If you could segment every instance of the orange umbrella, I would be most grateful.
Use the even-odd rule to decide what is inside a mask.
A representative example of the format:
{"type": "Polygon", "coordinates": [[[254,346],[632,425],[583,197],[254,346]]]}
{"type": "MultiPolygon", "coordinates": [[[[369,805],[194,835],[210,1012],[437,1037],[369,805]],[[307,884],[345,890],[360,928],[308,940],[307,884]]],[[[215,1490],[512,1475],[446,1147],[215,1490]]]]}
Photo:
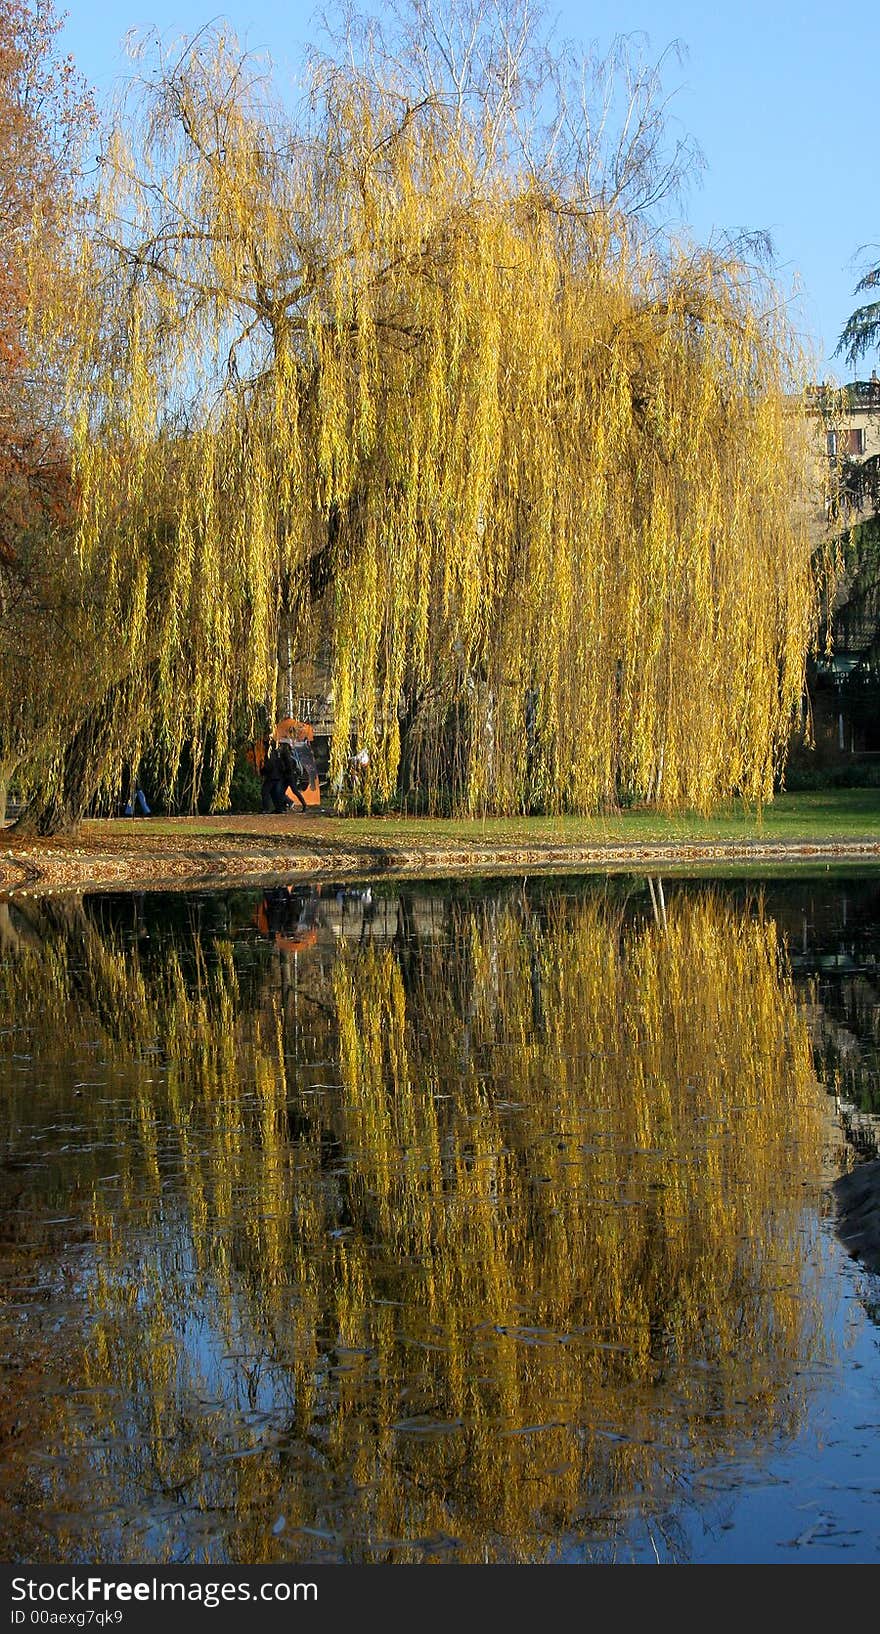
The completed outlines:
{"type": "Polygon", "coordinates": [[[309,724],[289,717],[277,722],[273,733],[277,742],[284,737],[290,738],[293,743],[306,742],[311,743],[314,738],[314,728],[309,724]]]}

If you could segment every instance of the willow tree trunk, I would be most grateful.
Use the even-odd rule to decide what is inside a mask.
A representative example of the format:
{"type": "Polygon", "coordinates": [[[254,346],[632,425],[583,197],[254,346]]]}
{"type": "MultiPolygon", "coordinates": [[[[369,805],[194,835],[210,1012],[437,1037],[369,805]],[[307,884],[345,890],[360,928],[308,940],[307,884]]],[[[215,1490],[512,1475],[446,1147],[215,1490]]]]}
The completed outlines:
{"type": "Polygon", "coordinates": [[[63,748],[43,786],[32,795],[14,826],[17,832],[45,836],[73,831],[87,813],[102,785],[106,785],[112,767],[106,765],[110,756],[111,730],[125,683],[118,683],[109,688],[97,706],[76,728],[63,748]]]}
{"type": "Polygon", "coordinates": [[[44,836],[74,832],[85,813],[86,804],[76,786],[75,780],[71,780],[64,791],[52,791],[46,795],[36,794],[27,803],[13,825],[16,834],[44,836]]]}

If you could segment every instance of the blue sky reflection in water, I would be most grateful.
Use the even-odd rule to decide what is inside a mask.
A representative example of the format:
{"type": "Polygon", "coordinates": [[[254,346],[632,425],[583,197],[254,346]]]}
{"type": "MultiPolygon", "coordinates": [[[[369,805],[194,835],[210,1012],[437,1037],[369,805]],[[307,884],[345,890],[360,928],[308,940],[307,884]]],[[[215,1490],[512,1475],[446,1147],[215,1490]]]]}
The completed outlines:
{"type": "Polygon", "coordinates": [[[856,1268],[834,1238],[827,1189],[838,1169],[877,1140],[880,874],[765,881],[574,879],[278,889],[221,895],[16,899],[0,905],[2,1140],[0,1422],[18,1426],[0,1454],[0,1529],[10,1559],[241,1563],[336,1560],[877,1560],[880,1492],[880,1277],[856,1268]]]}

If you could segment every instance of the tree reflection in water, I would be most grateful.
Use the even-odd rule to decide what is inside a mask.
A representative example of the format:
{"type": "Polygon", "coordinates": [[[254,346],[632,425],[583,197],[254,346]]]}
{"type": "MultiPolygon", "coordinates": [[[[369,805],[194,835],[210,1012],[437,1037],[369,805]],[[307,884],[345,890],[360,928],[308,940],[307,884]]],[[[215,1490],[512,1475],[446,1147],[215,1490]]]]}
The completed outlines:
{"type": "Polygon", "coordinates": [[[15,1022],[2,1036],[4,1184],[15,1206],[1,1247],[10,1299],[0,1319],[7,1443],[0,1496],[11,1558],[212,1561],[609,1558],[645,1520],[668,1555],[681,1548],[676,1519],[699,1472],[798,1428],[823,1341],[808,1240],[816,1222],[802,1183],[821,1171],[821,1113],[809,1038],[770,916],[711,890],[667,890],[662,919],[631,911],[614,890],[499,887],[435,900],[404,893],[366,935],[319,936],[306,961],[240,927],[257,905],[230,898],[212,930],[201,907],[177,908],[178,925],[135,935],[97,901],[6,905],[0,918],[2,1008],[15,1022]]]}

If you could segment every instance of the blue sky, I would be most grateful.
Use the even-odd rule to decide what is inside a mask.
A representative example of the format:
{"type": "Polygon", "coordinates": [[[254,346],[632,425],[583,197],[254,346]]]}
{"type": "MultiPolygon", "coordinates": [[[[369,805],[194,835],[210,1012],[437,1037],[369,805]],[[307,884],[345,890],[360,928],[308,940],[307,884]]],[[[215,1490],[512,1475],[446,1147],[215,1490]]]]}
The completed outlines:
{"type": "MultiPolygon", "coordinates": [[[[844,322],[857,301],[852,292],[861,267],[880,258],[880,202],[876,183],[880,129],[880,9],[819,5],[816,0],[740,0],[732,5],[702,0],[605,0],[579,5],[571,1],[549,8],[561,35],[607,46],[615,33],[645,32],[656,57],[676,38],[688,48],[683,66],[670,61],[665,77],[678,123],[699,142],[707,165],[701,182],[689,192],[681,213],[695,236],[704,240],[715,230],[767,230],[772,236],[782,285],[800,290],[795,311],[801,326],[815,339],[822,368],[845,369],[829,358],[844,322]]],[[[110,91],[118,76],[132,71],[122,43],[129,29],[190,33],[217,15],[227,18],[245,46],[270,52],[282,77],[295,76],[303,42],[316,38],[314,0],[292,0],[286,5],[256,0],[229,0],[215,9],[203,0],[122,0],[110,7],[102,0],[74,0],[64,28],[63,41],[101,97],[110,91]]],[[[869,357],[858,372],[868,374],[876,358],[869,357]]]]}

